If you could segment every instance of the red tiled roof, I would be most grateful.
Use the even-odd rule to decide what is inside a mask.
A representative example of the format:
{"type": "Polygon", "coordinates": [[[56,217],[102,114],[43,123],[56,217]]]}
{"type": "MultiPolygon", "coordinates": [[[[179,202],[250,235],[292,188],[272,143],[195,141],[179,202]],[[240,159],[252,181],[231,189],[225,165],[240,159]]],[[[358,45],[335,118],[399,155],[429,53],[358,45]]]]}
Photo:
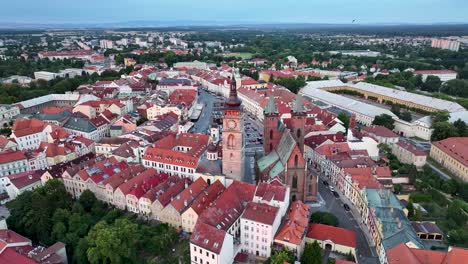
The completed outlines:
{"type": "Polygon", "coordinates": [[[6,244],[27,243],[31,243],[31,241],[27,238],[11,230],[5,229],[0,229],[0,242],[2,242],[6,244]]]}
{"type": "Polygon", "coordinates": [[[34,118],[30,119],[18,118],[15,122],[12,128],[12,133],[17,137],[21,137],[38,133],[44,130],[44,128],[47,124],[43,121],[34,118]]]}
{"type": "Polygon", "coordinates": [[[222,183],[218,180],[216,180],[213,184],[208,187],[203,193],[201,193],[199,197],[192,203],[191,207],[199,216],[222,192],[226,189],[222,183]]]}
{"type": "Polygon", "coordinates": [[[330,240],[337,244],[344,245],[349,247],[356,248],[356,235],[353,231],[346,229],[327,225],[321,224],[314,224],[309,224],[309,229],[307,233],[307,237],[310,238],[323,241],[330,240]]]}
{"type": "Polygon", "coordinates": [[[449,252],[444,252],[432,250],[421,249],[413,248],[409,248],[405,243],[401,243],[387,251],[387,259],[389,264],[404,264],[408,263],[415,264],[452,264],[465,263],[468,258],[468,250],[459,248],[449,248],[449,252]]]}
{"type": "Polygon", "coordinates": [[[47,114],[58,114],[63,112],[66,111],[72,112],[72,108],[68,107],[56,107],[52,106],[50,107],[45,107],[42,109],[41,110],[42,113],[47,114]]]}
{"type": "Polygon", "coordinates": [[[331,157],[332,155],[336,155],[340,153],[348,153],[350,150],[348,143],[344,142],[339,142],[337,143],[321,145],[314,150],[318,153],[327,157],[331,157]]]}
{"type": "Polygon", "coordinates": [[[287,189],[287,188],[288,187],[269,184],[265,182],[263,182],[258,184],[257,189],[255,195],[257,197],[261,197],[262,200],[267,201],[275,200],[278,201],[284,201],[287,189]]]}
{"type": "Polygon", "coordinates": [[[449,248],[449,250],[443,262],[443,264],[454,264],[466,262],[466,261],[468,258],[468,249],[456,248],[449,248]]]}
{"type": "Polygon", "coordinates": [[[433,146],[437,147],[438,148],[445,153],[451,157],[455,159],[465,166],[468,166],[468,137],[451,137],[453,138],[448,138],[440,141],[432,142],[433,146]]]}
{"type": "Polygon", "coordinates": [[[205,180],[201,177],[200,177],[187,188],[177,195],[173,201],[172,200],[171,205],[180,213],[182,213],[186,208],[190,207],[193,202],[208,186],[208,185],[205,180]]]}
{"type": "Polygon", "coordinates": [[[155,186],[169,177],[166,173],[160,174],[153,168],[149,168],[139,173],[134,177],[123,183],[116,188],[121,191],[125,195],[130,193],[134,195],[138,198],[145,194],[143,193],[143,187],[149,187],[145,183],[151,184],[153,182],[155,186]]]}
{"type": "Polygon", "coordinates": [[[171,202],[171,201],[174,197],[185,189],[185,185],[190,185],[192,181],[188,178],[184,178],[177,182],[161,195],[158,198],[158,200],[163,207],[164,207],[171,202]]]}
{"type": "Polygon", "coordinates": [[[215,253],[219,254],[223,245],[224,239],[226,235],[226,231],[218,229],[217,228],[204,223],[199,221],[198,220],[193,233],[191,236],[190,241],[193,244],[215,253]]]}
{"type": "Polygon", "coordinates": [[[452,70],[418,70],[413,73],[417,74],[421,74],[421,75],[425,74],[429,75],[434,74],[457,74],[457,72],[452,70]]]}
{"type": "Polygon", "coordinates": [[[0,254],[0,263],[9,264],[36,264],[39,263],[19,253],[13,248],[7,248],[2,252],[0,254]]]}
{"type": "Polygon", "coordinates": [[[242,218],[261,223],[268,225],[272,225],[274,222],[277,216],[279,209],[276,207],[261,203],[254,202],[250,202],[247,206],[242,216],[242,218]]]}
{"type": "Polygon", "coordinates": [[[26,156],[20,151],[16,151],[9,150],[2,152],[0,154],[0,164],[12,162],[20,160],[26,160],[26,156]]]}
{"type": "Polygon", "coordinates": [[[238,219],[244,210],[247,203],[253,199],[256,185],[238,181],[234,181],[213,203],[210,207],[205,210],[200,216],[198,222],[202,222],[221,229],[224,230],[228,230],[233,223],[238,219]]]}
{"type": "Polygon", "coordinates": [[[309,206],[305,204],[301,201],[295,201],[291,203],[291,204],[283,225],[275,236],[275,240],[284,241],[288,243],[294,244],[298,245],[302,243],[309,220],[309,206]]]}
{"type": "Polygon", "coordinates": [[[404,149],[405,149],[411,153],[416,156],[427,156],[427,153],[419,149],[413,145],[407,142],[400,141],[396,144],[400,147],[404,149]]]}
{"type": "Polygon", "coordinates": [[[97,53],[93,50],[72,50],[70,51],[42,51],[37,54],[39,54],[46,57],[53,56],[84,56],[91,55],[95,53],[97,53]]]}
{"type": "Polygon", "coordinates": [[[398,137],[398,135],[389,129],[383,126],[380,126],[375,125],[371,126],[368,126],[363,128],[363,131],[368,132],[366,133],[372,134],[376,136],[391,138],[398,137]]]}
{"type": "Polygon", "coordinates": [[[32,184],[41,181],[42,171],[30,171],[28,172],[24,172],[16,174],[9,175],[7,176],[12,184],[18,189],[21,189],[32,184]]]}

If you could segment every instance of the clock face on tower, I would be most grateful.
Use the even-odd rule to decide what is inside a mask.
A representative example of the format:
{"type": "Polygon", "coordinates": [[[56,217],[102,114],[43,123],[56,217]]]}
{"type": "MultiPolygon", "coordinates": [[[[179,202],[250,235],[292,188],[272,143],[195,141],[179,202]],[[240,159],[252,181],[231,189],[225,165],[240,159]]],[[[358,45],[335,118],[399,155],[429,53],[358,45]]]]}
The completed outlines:
{"type": "Polygon", "coordinates": [[[235,121],[231,120],[228,121],[228,126],[231,130],[232,129],[236,128],[237,125],[235,121]]]}

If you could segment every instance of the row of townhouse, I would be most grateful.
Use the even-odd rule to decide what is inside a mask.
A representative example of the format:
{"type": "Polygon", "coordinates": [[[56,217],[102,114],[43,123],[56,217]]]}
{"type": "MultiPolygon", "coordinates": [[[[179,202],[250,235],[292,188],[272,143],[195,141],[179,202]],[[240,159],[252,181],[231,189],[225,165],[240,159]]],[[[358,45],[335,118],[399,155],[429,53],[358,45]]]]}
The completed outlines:
{"type": "Polygon", "coordinates": [[[406,243],[414,248],[423,248],[422,244],[407,218],[405,210],[398,199],[387,186],[386,183],[391,180],[391,172],[389,168],[380,166],[368,156],[353,157],[353,152],[349,147],[346,142],[341,143],[334,143],[321,145],[314,150],[312,164],[323,173],[351,203],[356,210],[363,226],[370,235],[371,239],[370,243],[375,245],[381,263],[388,263],[386,252],[397,245],[395,237],[398,237],[398,241],[406,243]]]}

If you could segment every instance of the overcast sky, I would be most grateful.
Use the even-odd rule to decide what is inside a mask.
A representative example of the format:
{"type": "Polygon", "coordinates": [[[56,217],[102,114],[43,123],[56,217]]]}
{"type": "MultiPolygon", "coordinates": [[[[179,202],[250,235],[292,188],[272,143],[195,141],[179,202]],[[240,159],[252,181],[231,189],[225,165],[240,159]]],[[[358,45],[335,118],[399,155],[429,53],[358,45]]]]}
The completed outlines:
{"type": "Polygon", "coordinates": [[[232,1],[216,0],[74,0],[0,0],[0,22],[27,22],[48,23],[121,22],[141,20],[150,21],[202,21],[275,23],[284,22],[327,23],[350,23],[355,19],[357,23],[427,23],[450,22],[468,22],[468,0],[267,0],[236,0],[232,1]]]}

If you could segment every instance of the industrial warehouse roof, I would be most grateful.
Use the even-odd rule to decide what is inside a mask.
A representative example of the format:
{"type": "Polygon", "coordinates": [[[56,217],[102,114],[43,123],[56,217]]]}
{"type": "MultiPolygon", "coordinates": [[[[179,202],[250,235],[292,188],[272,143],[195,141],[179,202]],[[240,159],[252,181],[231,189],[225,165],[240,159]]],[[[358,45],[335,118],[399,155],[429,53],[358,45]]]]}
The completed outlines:
{"type": "MultiPolygon", "coordinates": [[[[332,81],[316,81],[322,83],[321,85],[317,85],[316,82],[308,82],[306,87],[302,88],[301,93],[305,96],[307,96],[315,100],[319,100],[326,103],[343,109],[349,111],[367,116],[374,117],[382,114],[386,114],[391,116],[396,119],[398,117],[389,110],[365,103],[339,95],[327,91],[321,90],[318,88],[333,87],[332,81]]],[[[340,81],[334,86],[342,86],[344,85],[339,85],[340,81]]]]}
{"type": "Polygon", "coordinates": [[[428,107],[435,108],[441,110],[446,110],[450,112],[454,112],[465,111],[463,107],[457,103],[452,102],[440,99],[422,95],[385,87],[364,82],[360,82],[349,86],[358,89],[374,93],[379,94],[393,98],[403,101],[414,103],[428,107]]]}

